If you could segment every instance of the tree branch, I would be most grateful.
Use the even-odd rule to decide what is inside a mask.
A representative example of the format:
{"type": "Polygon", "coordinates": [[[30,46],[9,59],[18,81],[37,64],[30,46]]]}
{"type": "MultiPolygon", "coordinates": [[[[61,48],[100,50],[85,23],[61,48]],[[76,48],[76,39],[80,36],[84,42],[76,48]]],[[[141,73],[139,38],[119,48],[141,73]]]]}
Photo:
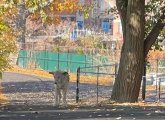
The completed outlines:
{"type": "Polygon", "coordinates": [[[127,10],[128,0],[116,0],[116,5],[121,19],[122,25],[123,34],[123,38],[125,39],[126,33],[126,18],[127,10]]]}
{"type": "Polygon", "coordinates": [[[165,14],[162,14],[162,15],[156,24],[152,29],[151,31],[144,41],[144,51],[145,49],[144,53],[145,57],[147,55],[152,45],[153,45],[160,33],[163,29],[165,25],[165,23],[162,22],[163,19],[165,19],[165,14]]]}

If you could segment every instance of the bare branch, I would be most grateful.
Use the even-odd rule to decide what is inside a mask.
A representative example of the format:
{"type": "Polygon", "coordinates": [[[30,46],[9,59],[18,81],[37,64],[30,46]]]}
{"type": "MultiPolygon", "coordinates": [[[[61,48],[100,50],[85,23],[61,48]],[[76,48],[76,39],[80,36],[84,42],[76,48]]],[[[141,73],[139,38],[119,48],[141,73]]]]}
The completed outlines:
{"type": "Polygon", "coordinates": [[[151,31],[144,41],[144,51],[145,49],[144,53],[145,57],[147,55],[152,45],[153,45],[160,33],[163,29],[165,25],[165,23],[162,22],[163,19],[165,19],[165,14],[162,14],[162,15],[156,24],[152,29],[151,31]]]}

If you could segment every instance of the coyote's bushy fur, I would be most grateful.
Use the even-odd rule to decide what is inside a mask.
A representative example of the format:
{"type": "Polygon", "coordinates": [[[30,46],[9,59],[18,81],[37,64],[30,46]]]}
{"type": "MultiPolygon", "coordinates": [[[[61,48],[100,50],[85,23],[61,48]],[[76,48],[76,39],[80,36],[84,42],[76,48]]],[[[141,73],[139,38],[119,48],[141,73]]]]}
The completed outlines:
{"type": "Polygon", "coordinates": [[[68,72],[61,71],[58,71],[54,72],[48,72],[54,76],[55,84],[54,82],[55,92],[54,90],[55,94],[55,106],[59,106],[61,102],[61,98],[62,100],[62,105],[65,106],[67,105],[66,98],[67,89],[69,82],[69,76],[68,72]]]}

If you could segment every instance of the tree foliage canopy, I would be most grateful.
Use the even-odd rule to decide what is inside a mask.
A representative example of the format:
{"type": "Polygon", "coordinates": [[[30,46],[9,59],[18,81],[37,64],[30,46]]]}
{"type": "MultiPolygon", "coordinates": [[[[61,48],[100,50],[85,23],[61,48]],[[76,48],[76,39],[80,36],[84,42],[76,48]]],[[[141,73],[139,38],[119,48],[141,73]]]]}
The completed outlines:
{"type": "Polygon", "coordinates": [[[7,68],[10,66],[9,63],[10,62],[9,57],[10,54],[16,52],[16,35],[13,30],[10,26],[9,21],[8,21],[11,16],[11,15],[13,11],[11,11],[10,6],[1,5],[0,8],[0,73],[1,73],[7,68]]]}
{"type": "MultiPolygon", "coordinates": [[[[9,5],[9,4],[12,5],[12,9],[24,9],[24,12],[25,18],[29,16],[30,16],[31,20],[35,20],[42,19],[42,23],[51,24],[59,24],[60,20],[60,14],[69,14],[77,12],[77,10],[79,10],[84,13],[85,16],[89,16],[89,15],[88,11],[91,10],[92,6],[93,5],[85,4],[79,4],[80,0],[5,0],[5,3],[9,5]]],[[[17,12],[18,14],[20,13],[18,12],[17,12]]]]}
{"type": "MultiPolygon", "coordinates": [[[[155,26],[160,18],[161,17],[162,17],[165,12],[165,1],[163,0],[150,0],[145,7],[145,14],[146,18],[145,29],[145,37],[147,37],[151,31],[153,27],[154,26],[155,26]]],[[[160,46],[159,42],[162,42],[165,38],[165,27],[164,27],[157,38],[156,42],[157,40],[157,42],[154,43],[152,48],[157,50],[161,50],[161,46],[160,46]]],[[[165,23],[165,18],[164,19],[163,17],[162,22],[165,23]]]]}
{"type": "Polygon", "coordinates": [[[58,24],[60,22],[60,18],[59,15],[63,13],[68,14],[72,13],[78,10],[79,8],[80,10],[80,6],[78,6],[78,4],[79,0],[64,0],[66,1],[58,0],[53,0],[49,2],[46,1],[48,0],[37,0],[33,1],[31,0],[27,0],[25,4],[25,6],[30,14],[30,15],[32,19],[33,20],[38,19],[40,17],[42,18],[42,22],[45,23],[45,22],[49,24],[58,24]]]}
{"type": "MultiPolygon", "coordinates": [[[[27,16],[28,17],[32,20],[37,21],[38,19],[42,20],[42,23],[49,24],[57,24],[61,21],[59,15],[62,14],[66,13],[66,14],[75,12],[78,10],[85,11],[87,15],[87,13],[84,5],[79,5],[79,0],[2,0],[4,1],[0,1],[0,72],[4,71],[5,69],[9,67],[9,55],[12,53],[16,52],[16,39],[22,30],[21,34],[25,34],[25,31],[24,31],[16,25],[15,20],[16,22],[17,20],[18,24],[22,24],[22,20],[26,20],[27,16]],[[17,18],[21,19],[20,20],[18,23],[18,19],[17,18]],[[16,35],[16,32],[13,31],[18,31],[16,35]]],[[[20,25],[21,27],[25,25],[23,21],[23,25],[20,25]]]]}

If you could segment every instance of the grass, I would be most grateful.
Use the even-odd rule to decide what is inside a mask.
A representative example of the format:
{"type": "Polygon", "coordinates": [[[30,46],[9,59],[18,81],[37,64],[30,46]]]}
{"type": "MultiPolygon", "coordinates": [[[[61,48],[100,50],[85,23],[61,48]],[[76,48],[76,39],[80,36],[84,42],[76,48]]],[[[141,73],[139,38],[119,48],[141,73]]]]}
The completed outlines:
{"type": "Polygon", "coordinates": [[[2,89],[4,88],[0,87],[0,105],[3,105],[8,103],[8,99],[7,98],[3,93],[2,89]]]}
{"type": "MultiPolygon", "coordinates": [[[[161,102],[148,102],[138,101],[140,102],[132,103],[114,103],[111,105],[118,106],[135,106],[133,107],[137,106],[141,107],[145,106],[143,107],[148,106],[154,106],[152,107],[157,106],[165,106],[165,103],[161,102]]],[[[107,103],[104,105],[109,105],[107,103]]],[[[111,104],[111,103],[110,102],[110,104],[111,104]]]]}
{"type": "MultiPolygon", "coordinates": [[[[49,75],[49,72],[42,70],[30,69],[22,68],[17,66],[13,66],[13,67],[7,70],[7,72],[11,72],[23,74],[32,75],[40,77],[48,78],[53,79],[53,77],[50,73],[49,75]]],[[[94,76],[90,75],[91,76],[87,75],[81,75],[80,80],[81,83],[96,84],[97,84],[97,77],[93,75],[94,76]]],[[[113,77],[111,76],[100,76],[99,79],[99,85],[112,85],[113,83],[113,77]]],[[[77,77],[76,73],[70,73],[70,81],[72,82],[76,82],[77,78],[77,77]]],[[[156,88],[156,86],[152,85],[147,85],[146,88],[148,90],[155,90],[156,88]]],[[[165,86],[161,86],[161,90],[165,90],[165,86]]]]}
{"type": "MultiPolygon", "coordinates": [[[[27,69],[16,66],[13,66],[13,67],[7,70],[7,72],[11,72],[23,74],[32,75],[40,77],[48,78],[53,79],[53,76],[51,74],[50,75],[48,71],[41,70],[31,69],[27,69]]],[[[81,75],[80,79],[80,83],[96,84],[97,84],[97,78],[96,76],[82,75],[81,75]]],[[[113,81],[113,77],[109,76],[100,76],[99,79],[99,85],[112,85],[113,81]]],[[[75,82],[77,81],[77,77],[76,73],[69,73],[70,77],[70,82],[75,82]]]]}
{"type": "MultiPolygon", "coordinates": [[[[156,90],[156,85],[147,85],[146,88],[146,90],[156,90]]],[[[165,91],[165,85],[161,85],[160,87],[160,91],[165,91]]],[[[159,89],[157,85],[157,91],[159,89]]]]}

